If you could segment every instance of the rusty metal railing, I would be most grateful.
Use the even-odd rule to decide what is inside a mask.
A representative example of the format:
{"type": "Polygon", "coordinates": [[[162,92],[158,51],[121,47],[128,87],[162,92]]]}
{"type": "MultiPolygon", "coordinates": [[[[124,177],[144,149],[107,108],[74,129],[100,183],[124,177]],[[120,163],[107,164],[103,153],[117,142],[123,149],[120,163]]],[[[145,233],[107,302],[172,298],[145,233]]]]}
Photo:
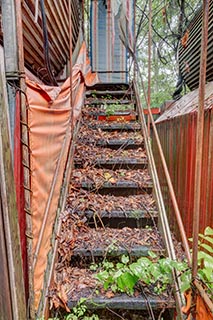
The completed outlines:
{"type": "MultiPolygon", "coordinates": [[[[200,78],[199,101],[197,136],[197,162],[196,167],[197,183],[195,183],[195,194],[197,198],[194,209],[194,217],[193,248],[194,254],[193,254],[192,277],[195,286],[212,313],[213,311],[213,304],[205,291],[202,287],[197,279],[195,279],[197,272],[197,257],[198,237],[200,198],[200,188],[201,180],[200,178],[202,162],[202,152],[204,108],[206,64],[208,30],[208,16],[209,0],[203,0],[204,11],[203,22],[203,33],[202,52],[201,59],[200,78]]],[[[174,189],[163,151],[158,133],[152,114],[150,105],[151,95],[151,67],[148,68],[148,88],[148,96],[147,96],[142,76],[141,75],[137,59],[134,53],[130,51],[137,67],[138,81],[141,83],[153,131],[156,141],[168,187],[170,199],[171,199],[182,242],[188,263],[191,268],[192,261],[189,246],[177,201],[174,189]]],[[[160,196],[161,193],[159,183],[153,158],[152,151],[150,151],[150,157],[152,166],[151,168],[154,185],[157,183],[157,189],[160,196]]],[[[149,67],[151,64],[150,50],[151,44],[151,23],[149,23],[149,46],[148,50],[149,56],[149,67]]],[[[162,223],[163,222],[166,233],[167,238],[169,230],[166,226],[167,222],[167,217],[164,212],[162,223]]],[[[143,122],[143,108],[140,102],[139,95],[138,98],[139,114],[140,112],[143,122]]],[[[144,133],[148,140],[148,130],[144,122],[144,133]]],[[[170,249],[172,253],[172,246],[169,242],[170,249]]],[[[147,140],[147,146],[149,151],[149,143],[147,140]]],[[[172,240],[168,238],[167,240],[172,242],[172,240]]],[[[163,203],[163,199],[159,200],[163,203]]]]}

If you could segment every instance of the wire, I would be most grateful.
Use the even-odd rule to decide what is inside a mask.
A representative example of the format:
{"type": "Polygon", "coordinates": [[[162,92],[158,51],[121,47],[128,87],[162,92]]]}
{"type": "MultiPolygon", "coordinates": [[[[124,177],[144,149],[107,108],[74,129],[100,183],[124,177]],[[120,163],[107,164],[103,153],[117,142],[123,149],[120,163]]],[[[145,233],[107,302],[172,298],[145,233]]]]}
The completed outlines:
{"type": "Polygon", "coordinates": [[[46,68],[48,73],[49,79],[52,85],[57,86],[58,86],[57,82],[52,72],[50,63],[49,54],[49,45],[48,38],[47,25],[45,11],[44,0],[40,0],[41,13],[42,17],[43,39],[44,37],[44,56],[46,68]]]}

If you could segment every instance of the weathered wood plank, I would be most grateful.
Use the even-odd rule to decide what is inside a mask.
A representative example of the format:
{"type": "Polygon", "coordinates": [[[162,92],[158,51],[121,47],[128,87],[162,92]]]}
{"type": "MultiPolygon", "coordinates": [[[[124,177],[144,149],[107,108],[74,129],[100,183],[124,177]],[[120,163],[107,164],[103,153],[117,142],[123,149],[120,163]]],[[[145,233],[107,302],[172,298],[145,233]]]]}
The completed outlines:
{"type": "Polygon", "coordinates": [[[0,320],[8,319],[12,319],[12,304],[10,292],[10,286],[8,269],[8,265],[6,248],[6,244],[4,232],[3,220],[2,203],[0,198],[0,262],[1,260],[0,267],[0,281],[1,285],[0,296],[0,320]]]}
{"type": "MultiPolygon", "coordinates": [[[[0,74],[0,149],[0,191],[2,203],[2,210],[3,216],[5,237],[6,243],[8,264],[8,268],[10,284],[10,292],[12,299],[12,309],[13,315],[12,319],[21,320],[26,319],[26,307],[23,274],[21,252],[19,231],[17,207],[16,206],[16,200],[14,180],[13,171],[9,127],[8,102],[5,93],[5,89],[6,85],[1,71],[0,74]]],[[[10,319],[6,313],[3,319],[10,319]]]]}

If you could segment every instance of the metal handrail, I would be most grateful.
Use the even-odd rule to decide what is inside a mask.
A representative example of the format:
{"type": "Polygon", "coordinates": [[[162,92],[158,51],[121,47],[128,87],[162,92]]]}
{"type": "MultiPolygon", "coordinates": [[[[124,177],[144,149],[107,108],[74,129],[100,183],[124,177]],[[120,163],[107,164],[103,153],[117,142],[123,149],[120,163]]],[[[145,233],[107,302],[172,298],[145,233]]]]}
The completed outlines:
{"type": "MultiPolygon", "coordinates": [[[[165,244],[167,253],[170,259],[177,260],[173,243],[171,233],[167,216],[164,203],[159,180],[155,163],[152,151],[149,135],[148,128],[147,128],[144,114],[143,109],[140,98],[138,93],[138,89],[137,85],[135,81],[133,81],[134,90],[136,97],[136,101],[140,119],[141,121],[142,128],[145,145],[149,164],[152,178],[153,182],[154,190],[160,218],[161,222],[161,226],[163,230],[163,237],[165,244]]],[[[182,297],[180,293],[179,279],[176,273],[174,269],[173,276],[175,287],[174,293],[178,312],[180,319],[183,319],[181,309],[182,304],[183,306],[183,301],[182,297]]]]}
{"type": "MultiPolygon", "coordinates": [[[[134,60],[137,67],[137,71],[138,79],[141,83],[145,99],[146,104],[148,111],[148,115],[151,121],[152,126],[155,138],[157,143],[157,147],[159,152],[161,161],[166,179],[169,191],[169,193],[173,206],[183,245],[187,260],[189,266],[191,267],[191,256],[189,246],[181,216],[173,186],[170,175],[165,158],[160,140],[150,107],[150,96],[148,98],[147,96],[142,76],[140,72],[139,65],[136,57],[134,53],[128,48],[130,53],[134,60]]],[[[200,294],[204,300],[210,311],[213,312],[213,304],[208,295],[202,287],[197,279],[195,279],[194,284],[200,294]]],[[[199,103],[204,105],[204,90],[202,87],[203,91],[200,88],[200,94],[199,103]]],[[[139,98],[139,107],[140,105],[139,112],[142,110],[142,120],[144,116],[143,113],[143,108],[141,104],[139,98]]],[[[206,9],[209,0],[202,0],[206,9]]],[[[145,123],[145,127],[144,133],[148,135],[148,130],[145,123]]],[[[206,32],[208,36],[208,31],[204,31],[203,32],[204,36],[206,32]]],[[[206,41],[202,46],[207,46],[206,41]]],[[[200,72],[203,73],[204,65],[203,67],[200,72]]],[[[197,227],[199,219],[196,219],[197,227]]],[[[149,36],[151,39],[151,32],[149,32],[149,36]]],[[[151,85],[151,81],[149,79],[149,86],[151,85]]],[[[208,25],[208,22],[206,22],[206,29],[208,25]]],[[[151,46],[151,41],[149,41],[149,46],[151,46]]],[[[196,228],[197,236],[198,238],[198,231],[196,228]]],[[[208,20],[208,19],[204,17],[204,20],[208,20]]],[[[150,94],[150,87],[148,93],[150,94]]],[[[152,152],[151,153],[151,157],[153,157],[152,152]]],[[[151,72],[150,68],[148,72],[151,72]]],[[[203,81],[203,85],[206,83],[203,81]]],[[[152,60],[149,58],[150,62],[152,60]]],[[[205,61],[202,63],[205,64],[205,61]]],[[[191,273],[194,274],[195,272],[191,273]]]]}

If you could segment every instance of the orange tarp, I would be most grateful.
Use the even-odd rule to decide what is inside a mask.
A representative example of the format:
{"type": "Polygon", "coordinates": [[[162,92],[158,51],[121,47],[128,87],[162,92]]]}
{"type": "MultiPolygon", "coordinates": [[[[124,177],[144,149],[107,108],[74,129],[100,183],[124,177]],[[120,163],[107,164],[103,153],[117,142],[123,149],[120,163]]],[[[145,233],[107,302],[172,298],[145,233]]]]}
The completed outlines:
{"type": "MultiPolygon", "coordinates": [[[[195,315],[195,319],[198,320],[213,320],[213,316],[212,314],[204,302],[203,298],[201,296],[197,295],[196,297],[195,310],[193,312],[195,315]]],[[[192,294],[191,290],[186,293],[185,294],[186,304],[187,305],[182,308],[183,313],[187,315],[187,320],[192,320],[193,318],[193,316],[191,314],[192,296],[192,294]]]]}
{"type": "MultiPolygon", "coordinates": [[[[51,246],[51,239],[62,182],[71,136],[71,118],[70,95],[70,79],[69,77],[61,87],[56,87],[46,86],[34,81],[27,80],[27,96],[29,105],[28,112],[28,118],[30,150],[31,187],[32,195],[31,200],[32,222],[33,244],[32,252],[34,260],[37,253],[37,258],[34,262],[34,280],[35,302],[35,308],[37,310],[43,287],[44,275],[47,264],[47,256],[51,246]],[[44,229],[41,234],[42,225],[44,221],[45,211],[48,213],[44,229]],[[54,177],[57,171],[57,179],[54,184],[54,177]],[[50,199],[51,186],[54,191],[50,199]],[[49,210],[47,210],[47,203],[50,202],[49,210]],[[40,237],[40,245],[37,244],[40,237]],[[59,157],[61,160],[59,164],[59,157]]],[[[94,85],[98,80],[95,74],[90,71],[89,61],[86,56],[86,46],[83,42],[77,61],[72,70],[72,88],[73,110],[73,119],[74,125],[80,116],[84,98],[85,85],[94,85]]]]}

